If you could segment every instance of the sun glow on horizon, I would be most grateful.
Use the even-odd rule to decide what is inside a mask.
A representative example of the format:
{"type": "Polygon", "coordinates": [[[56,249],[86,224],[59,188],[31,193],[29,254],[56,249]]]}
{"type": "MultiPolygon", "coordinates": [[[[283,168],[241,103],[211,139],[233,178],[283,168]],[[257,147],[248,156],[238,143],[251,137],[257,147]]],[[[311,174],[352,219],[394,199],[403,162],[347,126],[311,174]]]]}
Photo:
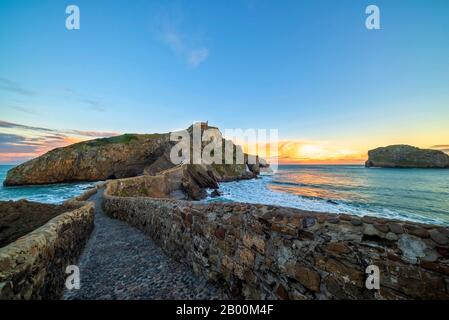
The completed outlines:
{"type": "Polygon", "coordinates": [[[277,142],[277,155],[273,157],[270,153],[270,143],[268,143],[264,146],[256,145],[241,144],[244,152],[251,153],[250,150],[258,150],[257,154],[261,155],[261,150],[265,149],[264,155],[265,154],[268,162],[273,162],[274,159],[280,164],[363,164],[367,158],[367,149],[356,150],[355,148],[351,148],[341,143],[337,143],[325,141],[285,140],[277,142]]]}
{"type": "MultiPolygon", "coordinates": [[[[244,152],[251,154],[257,154],[271,163],[288,164],[363,164],[367,159],[368,150],[383,146],[395,144],[409,144],[417,147],[434,149],[449,153],[449,144],[445,141],[447,135],[428,135],[408,136],[383,136],[367,139],[362,136],[356,136],[350,139],[328,140],[295,139],[289,140],[270,141],[260,144],[250,143],[243,141],[233,141],[241,146],[244,152]]],[[[2,121],[0,125],[0,133],[3,139],[0,151],[0,163],[14,164],[23,162],[39,156],[55,148],[66,146],[83,141],[100,137],[117,135],[117,132],[105,132],[70,130],[58,130],[34,127],[2,121]]]]}

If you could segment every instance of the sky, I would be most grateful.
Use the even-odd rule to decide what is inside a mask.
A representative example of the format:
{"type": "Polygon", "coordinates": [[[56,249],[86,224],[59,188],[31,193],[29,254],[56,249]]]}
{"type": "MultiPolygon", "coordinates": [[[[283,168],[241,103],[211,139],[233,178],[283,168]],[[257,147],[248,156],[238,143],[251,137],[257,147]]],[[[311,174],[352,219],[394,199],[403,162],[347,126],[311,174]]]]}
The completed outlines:
{"type": "Polygon", "coordinates": [[[292,163],[362,163],[366,158],[367,150],[391,144],[406,144],[449,151],[449,0],[403,0],[388,1],[338,0],[334,1],[262,0],[203,1],[103,0],[1,0],[0,9],[0,163],[20,163],[54,148],[83,140],[125,133],[167,132],[187,127],[195,121],[206,121],[222,129],[278,129],[281,162],[292,163]],[[365,8],[372,4],[379,6],[381,30],[367,30],[365,8]],[[66,7],[73,4],[80,8],[80,30],[66,30],[66,7]]]}

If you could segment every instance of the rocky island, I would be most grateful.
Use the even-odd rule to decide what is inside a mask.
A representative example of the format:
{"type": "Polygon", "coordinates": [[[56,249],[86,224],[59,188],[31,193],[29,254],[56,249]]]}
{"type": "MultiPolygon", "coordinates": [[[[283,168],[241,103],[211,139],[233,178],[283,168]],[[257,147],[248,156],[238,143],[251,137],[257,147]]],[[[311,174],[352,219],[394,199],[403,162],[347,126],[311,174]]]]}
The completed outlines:
{"type": "MultiPolygon", "coordinates": [[[[170,161],[170,152],[175,143],[170,140],[170,132],[162,134],[126,134],[118,136],[91,140],[52,150],[41,156],[24,163],[10,170],[4,182],[5,186],[35,185],[82,181],[96,181],[109,180],[133,177],[143,175],[154,175],[166,170],[177,167],[170,161]]],[[[178,168],[179,174],[175,179],[179,178],[181,183],[178,190],[173,190],[172,195],[181,190],[181,199],[186,195],[188,199],[196,200],[205,197],[205,188],[218,189],[218,182],[253,178],[259,174],[260,167],[267,166],[256,158],[256,164],[248,163],[248,155],[244,154],[244,164],[232,164],[216,163],[209,165],[197,164],[178,168]]],[[[206,123],[199,123],[201,131],[213,130],[218,139],[222,139],[223,145],[226,141],[217,128],[211,127],[206,123]]],[[[234,158],[239,147],[230,142],[234,153],[234,158]]],[[[186,130],[193,135],[193,125],[186,130]]]]}
{"type": "Polygon", "coordinates": [[[407,145],[392,145],[390,146],[377,148],[369,151],[368,154],[368,159],[365,164],[366,167],[402,168],[449,168],[449,156],[442,151],[429,149],[422,149],[407,145]]]}

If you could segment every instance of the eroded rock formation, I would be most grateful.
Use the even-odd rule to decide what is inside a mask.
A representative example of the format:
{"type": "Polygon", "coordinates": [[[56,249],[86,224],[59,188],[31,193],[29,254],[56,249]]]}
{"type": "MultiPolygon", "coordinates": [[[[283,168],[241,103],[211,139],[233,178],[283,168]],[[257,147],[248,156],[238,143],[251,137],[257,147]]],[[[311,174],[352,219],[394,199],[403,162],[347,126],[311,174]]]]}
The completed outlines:
{"type": "Polygon", "coordinates": [[[121,136],[87,141],[60,148],[55,149],[39,157],[24,163],[10,170],[4,183],[4,186],[46,184],[79,181],[94,181],[135,176],[142,173],[145,168],[154,162],[161,156],[170,143],[168,134],[137,135],[133,134],[126,134],[121,136]]]}
{"type": "Polygon", "coordinates": [[[368,159],[365,164],[366,167],[406,168],[449,168],[449,156],[441,151],[429,149],[422,149],[407,145],[392,145],[390,146],[377,148],[369,151],[368,154],[368,159]]]}
{"type": "MultiPolygon", "coordinates": [[[[110,138],[97,139],[75,144],[65,147],[55,149],[39,157],[22,164],[10,170],[4,183],[5,186],[48,184],[79,181],[94,181],[132,177],[145,174],[154,175],[162,171],[175,167],[170,158],[170,151],[176,142],[170,141],[170,133],[163,134],[127,134],[110,138]]],[[[243,178],[251,178],[259,173],[259,163],[248,166],[248,158],[245,154],[245,164],[215,164],[206,166],[205,173],[202,166],[190,168],[193,179],[200,187],[216,187],[217,181],[225,181],[243,178]]],[[[224,141],[218,129],[203,124],[201,128],[202,132],[210,128],[216,131],[215,135],[224,141]]],[[[192,134],[192,127],[186,131],[192,134]]],[[[237,147],[233,144],[234,154],[237,147]]],[[[207,143],[203,143],[202,148],[207,143]]]]}
{"type": "MultiPolygon", "coordinates": [[[[124,179],[120,179],[108,182],[109,185],[114,185],[116,190],[119,190],[120,195],[126,197],[151,197],[165,199],[192,200],[200,200],[207,196],[207,189],[214,189],[217,193],[218,185],[217,181],[223,181],[223,176],[216,170],[216,166],[196,165],[189,165],[185,164],[164,171],[154,176],[146,175],[124,179]]],[[[239,173],[234,171],[234,179],[249,179],[254,177],[254,173],[245,170],[239,173]]],[[[231,168],[226,165],[225,169],[231,168]]]]}

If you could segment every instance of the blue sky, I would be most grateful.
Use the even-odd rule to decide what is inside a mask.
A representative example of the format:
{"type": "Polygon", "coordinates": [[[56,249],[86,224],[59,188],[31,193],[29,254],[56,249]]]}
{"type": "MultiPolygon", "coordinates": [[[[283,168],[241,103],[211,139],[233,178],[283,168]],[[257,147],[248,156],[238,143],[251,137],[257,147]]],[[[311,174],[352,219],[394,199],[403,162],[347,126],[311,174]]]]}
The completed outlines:
{"type": "Polygon", "coordinates": [[[2,0],[0,7],[0,96],[1,120],[22,125],[46,128],[109,132],[163,132],[186,127],[195,120],[206,120],[222,128],[277,128],[282,139],[304,141],[334,141],[362,152],[366,140],[366,147],[393,142],[426,146],[449,143],[448,121],[449,117],[449,1],[358,1],[354,0],[326,1],[245,0],[219,1],[82,0],[64,1],[2,0]],[[71,3],[79,6],[81,14],[81,30],[68,31],[65,27],[65,7],[71,3]],[[381,30],[366,30],[365,25],[365,8],[370,4],[378,5],[381,13],[381,30]]]}

